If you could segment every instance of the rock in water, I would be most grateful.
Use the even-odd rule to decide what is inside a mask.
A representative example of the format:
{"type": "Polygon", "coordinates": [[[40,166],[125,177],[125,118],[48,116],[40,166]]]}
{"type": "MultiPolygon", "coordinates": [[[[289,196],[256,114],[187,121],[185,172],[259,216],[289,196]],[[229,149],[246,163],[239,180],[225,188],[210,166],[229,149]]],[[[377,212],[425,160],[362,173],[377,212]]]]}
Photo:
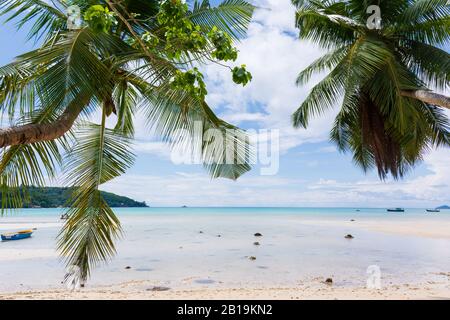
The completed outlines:
{"type": "Polygon", "coordinates": [[[344,237],[347,239],[353,239],[354,237],[350,234],[348,234],[344,237]]]}
{"type": "Polygon", "coordinates": [[[126,266],[125,269],[131,269],[131,267],[130,266],[126,266]]]}
{"type": "Polygon", "coordinates": [[[262,234],[258,232],[259,233],[255,233],[254,236],[257,237],[261,237],[262,235],[262,234]]]}
{"type": "Polygon", "coordinates": [[[156,287],[146,289],[146,291],[167,291],[171,289],[169,287],[155,286],[156,287]]]}
{"type": "Polygon", "coordinates": [[[325,281],[325,283],[330,285],[334,283],[333,282],[332,278],[327,278],[325,281]]]}

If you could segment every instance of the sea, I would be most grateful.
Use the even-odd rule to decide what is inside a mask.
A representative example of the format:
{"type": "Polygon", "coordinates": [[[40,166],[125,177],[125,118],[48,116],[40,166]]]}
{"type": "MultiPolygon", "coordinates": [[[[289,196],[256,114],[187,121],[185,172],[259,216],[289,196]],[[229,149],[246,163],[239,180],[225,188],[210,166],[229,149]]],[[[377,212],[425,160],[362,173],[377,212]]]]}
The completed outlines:
{"type": "MultiPolygon", "coordinates": [[[[392,223],[400,226],[404,223],[413,223],[420,227],[424,222],[450,222],[450,210],[443,210],[439,213],[427,213],[425,209],[407,208],[404,213],[388,213],[385,209],[373,208],[157,208],[120,208],[114,209],[122,224],[123,234],[116,242],[117,253],[109,261],[94,267],[87,285],[94,286],[111,285],[135,281],[147,281],[159,286],[174,288],[291,287],[307,283],[318,283],[327,278],[332,278],[335,286],[363,287],[374,270],[378,270],[382,285],[390,285],[430,281],[450,271],[450,237],[434,238],[384,232],[359,226],[368,223],[392,223]],[[346,234],[351,234],[354,239],[345,239],[346,234]]],[[[17,241],[0,242],[0,292],[11,292],[65,287],[62,281],[67,270],[64,259],[56,252],[56,239],[63,223],[60,217],[65,209],[23,209],[0,217],[0,233],[31,228],[37,228],[31,238],[17,241]]]]}

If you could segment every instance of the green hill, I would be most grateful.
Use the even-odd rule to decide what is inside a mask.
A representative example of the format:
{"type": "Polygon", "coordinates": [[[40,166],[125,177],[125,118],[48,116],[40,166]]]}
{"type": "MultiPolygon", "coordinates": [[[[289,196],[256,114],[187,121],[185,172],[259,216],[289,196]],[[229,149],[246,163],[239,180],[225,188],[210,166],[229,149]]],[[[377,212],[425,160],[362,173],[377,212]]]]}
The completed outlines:
{"type": "MultiPolygon", "coordinates": [[[[25,200],[23,207],[26,208],[34,208],[38,207],[47,208],[53,208],[66,206],[73,188],[49,187],[42,188],[34,187],[28,188],[29,199],[25,200]]],[[[148,207],[145,202],[138,202],[127,197],[122,196],[102,191],[100,192],[110,207],[148,207]]]]}

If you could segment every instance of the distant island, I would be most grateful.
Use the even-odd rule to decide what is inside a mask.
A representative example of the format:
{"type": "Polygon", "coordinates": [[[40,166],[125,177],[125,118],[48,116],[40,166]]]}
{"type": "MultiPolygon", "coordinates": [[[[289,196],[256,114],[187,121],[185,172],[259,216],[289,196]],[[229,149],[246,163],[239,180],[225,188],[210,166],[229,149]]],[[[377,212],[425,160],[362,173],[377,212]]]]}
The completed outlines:
{"type": "MultiPolygon", "coordinates": [[[[30,198],[24,201],[23,208],[51,208],[66,207],[73,188],[51,187],[29,187],[27,189],[30,198]]],[[[139,202],[129,198],[112,193],[101,191],[103,197],[110,207],[149,207],[145,202],[139,202]]],[[[0,196],[1,198],[1,191],[0,196]]]]}
{"type": "Polygon", "coordinates": [[[443,205],[436,208],[437,209],[450,209],[450,206],[446,205],[443,205]]]}

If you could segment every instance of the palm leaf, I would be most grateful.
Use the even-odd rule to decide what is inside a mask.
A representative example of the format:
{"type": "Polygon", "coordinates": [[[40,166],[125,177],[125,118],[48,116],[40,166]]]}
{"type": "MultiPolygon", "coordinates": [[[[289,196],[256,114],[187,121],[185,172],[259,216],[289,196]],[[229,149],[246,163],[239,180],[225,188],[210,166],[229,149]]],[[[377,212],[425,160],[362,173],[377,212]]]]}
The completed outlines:
{"type": "Polygon", "coordinates": [[[450,54],[443,50],[422,42],[414,41],[409,41],[405,43],[404,52],[403,63],[428,86],[438,88],[442,90],[449,88],[450,82],[450,54]]]}
{"type": "MultiPolygon", "coordinates": [[[[3,150],[0,162],[0,184],[2,196],[2,214],[5,209],[22,207],[24,197],[27,198],[27,187],[34,186],[43,186],[56,177],[57,169],[62,164],[61,148],[67,150],[68,148],[68,140],[64,137],[56,141],[47,141],[26,145],[21,145],[13,146],[3,150]]],[[[29,123],[49,123],[55,120],[56,116],[50,108],[44,108],[32,116],[21,119],[20,124],[23,125],[29,123]]]]}
{"type": "Polygon", "coordinates": [[[74,265],[80,268],[82,280],[86,280],[94,266],[110,258],[115,252],[114,241],[120,234],[120,224],[114,213],[102,197],[99,190],[100,185],[117,177],[125,172],[133,164],[134,154],[130,150],[130,140],[113,130],[105,128],[104,115],[102,125],[84,124],[76,134],[77,142],[67,155],[65,170],[67,183],[76,188],[70,200],[71,207],[67,212],[69,217],[59,236],[58,248],[65,258],[68,265],[74,265]]]}
{"type": "MultiPolygon", "coordinates": [[[[47,40],[52,37],[54,33],[66,27],[67,16],[57,7],[50,5],[49,2],[41,0],[4,0],[0,5],[0,16],[5,15],[9,15],[6,22],[19,18],[17,22],[17,28],[20,29],[24,27],[28,22],[33,21],[33,23],[28,33],[28,39],[35,38],[37,40],[43,36],[47,40]]],[[[61,6],[64,7],[58,2],[61,6]]]]}
{"type": "Polygon", "coordinates": [[[194,3],[193,9],[191,13],[188,17],[193,23],[209,30],[214,26],[221,30],[226,32],[235,39],[239,39],[245,36],[248,25],[250,23],[255,7],[249,3],[243,0],[225,0],[215,7],[210,6],[209,1],[207,0],[196,1],[194,3]]]}
{"type": "Polygon", "coordinates": [[[192,97],[186,93],[177,91],[165,86],[160,87],[152,86],[137,77],[129,79],[140,91],[143,97],[139,107],[144,109],[149,127],[157,133],[162,139],[170,144],[172,148],[183,150],[202,162],[213,178],[221,177],[235,179],[251,169],[250,164],[253,155],[249,137],[245,132],[216,117],[214,113],[205,102],[192,97]],[[210,134],[217,134],[220,139],[214,139],[210,134]]]}

